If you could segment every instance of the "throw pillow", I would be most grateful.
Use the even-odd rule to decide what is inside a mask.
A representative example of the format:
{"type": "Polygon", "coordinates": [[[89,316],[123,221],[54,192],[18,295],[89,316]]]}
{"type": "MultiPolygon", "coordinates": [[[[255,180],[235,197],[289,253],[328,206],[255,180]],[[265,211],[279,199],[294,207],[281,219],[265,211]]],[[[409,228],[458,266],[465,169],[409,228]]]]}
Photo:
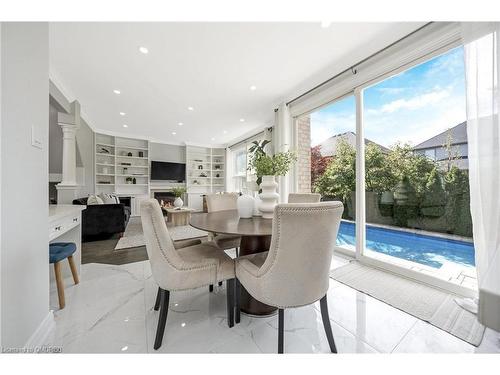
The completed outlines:
{"type": "Polygon", "coordinates": [[[104,193],[99,195],[99,197],[103,200],[104,204],[116,204],[116,196],[112,195],[114,194],[108,194],[104,193]]]}
{"type": "Polygon", "coordinates": [[[91,205],[104,204],[104,202],[101,197],[100,197],[97,195],[89,195],[87,202],[87,205],[91,205]]]}

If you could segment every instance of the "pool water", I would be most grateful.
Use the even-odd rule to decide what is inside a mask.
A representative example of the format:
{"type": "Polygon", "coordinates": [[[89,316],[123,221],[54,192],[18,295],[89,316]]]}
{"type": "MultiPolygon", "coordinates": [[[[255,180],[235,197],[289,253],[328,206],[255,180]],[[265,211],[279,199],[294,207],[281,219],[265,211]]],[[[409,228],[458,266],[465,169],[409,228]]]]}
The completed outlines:
{"type": "MultiPolygon", "coordinates": [[[[426,265],[435,268],[440,268],[447,263],[452,263],[469,266],[475,266],[473,243],[411,233],[403,231],[383,228],[367,225],[366,230],[366,247],[371,250],[380,253],[426,265]]],[[[337,245],[355,246],[355,223],[342,221],[339,228],[339,232],[337,238],[337,245]]]]}

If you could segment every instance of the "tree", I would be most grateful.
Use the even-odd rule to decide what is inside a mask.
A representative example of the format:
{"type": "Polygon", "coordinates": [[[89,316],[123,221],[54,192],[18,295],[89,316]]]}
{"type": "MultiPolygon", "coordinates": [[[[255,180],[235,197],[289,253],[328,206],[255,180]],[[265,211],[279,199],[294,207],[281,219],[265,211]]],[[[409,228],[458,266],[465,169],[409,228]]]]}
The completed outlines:
{"type": "Polygon", "coordinates": [[[453,144],[453,138],[452,134],[451,129],[448,129],[446,139],[446,141],[442,146],[445,150],[447,157],[447,169],[446,167],[447,172],[450,172],[453,165],[454,166],[455,165],[455,161],[459,159],[460,158],[459,154],[459,150],[458,147],[454,147],[453,144]]]}
{"type": "Polygon", "coordinates": [[[341,200],[345,202],[350,198],[351,192],[355,191],[355,175],[356,149],[344,140],[340,140],[337,145],[337,152],[328,165],[323,175],[318,178],[314,187],[315,191],[320,193],[324,196],[333,197],[341,200]]]}
{"type": "Polygon", "coordinates": [[[365,152],[365,179],[366,191],[381,193],[393,189],[397,182],[394,173],[391,169],[391,165],[387,161],[387,157],[379,146],[373,143],[369,143],[366,147],[365,152]]]}
{"type": "Polygon", "coordinates": [[[311,186],[314,187],[319,177],[323,175],[330,162],[332,158],[328,157],[322,156],[321,151],[321,145],[318,145],[311,148],[311,186]]]}
{"type": "Polygon", "coordinates": [[[455,166],[452,166],[449,172],[445,173],[444,177],[445,185],[445,189],[447,194],[446,217],[449,228],[449,232],[459,235],[472,237],[472,220],[470,212],[470,196],[468,172],[464,170],[461,170],[455,166]]]}
{"type": "MultiPolygon", "coordinates": [[[[365,173],[366,191],[381,193],[385,191],[393,191],[404,179],[415,193],[415,198],[418,203],[425,194],[429,175],[436,166],[435,162],[421,155],[415,154],[409,144],[395,144],[388,152],[384,152],[379,145],[371,143],[366,146],[365,157],[365,173]]],[[[328,165],[324,173],[316,179],[314,189],[323,195],[341,199],[346,203],[351,198],[351,193],[355,191],[356,181],[355,173],[356,157],[356,149],[345,140],[339,140],[337,147],[337,152],[328,165]]]]}
{"type": "Polygon", "coordinates": [[[399,182],[407,176],[409,184],[413,187],[418,197],[422,197],[426,189],[428,177],[432,170],[436,167],[436,163],[423,155],[417,154],[413,151],[412,147],[408,144],[396,143],[387,155],[387,161],[388,166],[397,184],[399,182]]]}
{"type": "Polygon", "coordinates": [[[444,190],[441,176],[436,167],[431,172],[428,177],[428,181],[426,187],[426,191],[425,195],[421,204],[421,215],[429,217],[440,217],[445,214],[446,198],[446,194],[444,190]]]}

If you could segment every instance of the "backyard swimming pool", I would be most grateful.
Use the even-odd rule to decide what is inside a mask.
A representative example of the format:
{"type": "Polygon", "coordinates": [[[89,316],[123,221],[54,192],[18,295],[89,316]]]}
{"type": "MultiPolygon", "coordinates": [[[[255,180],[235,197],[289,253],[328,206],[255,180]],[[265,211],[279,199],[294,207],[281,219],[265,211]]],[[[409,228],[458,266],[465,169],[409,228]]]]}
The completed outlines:
{"type": "MultiPolygon", "coordinates": [[[[411,233],[399,230],[394,230],[367,225],[366,230],[366,247],[371,250],[376,252],[411,261],[439,269],[446,263],[452,263],[469,266],[475,266],[473,243],[466,242],[425,235],[411,233]]],[[[342,221],[339,228],[339,232],[337,238],[337,243],[340,247],[341,245],[355,246],[355,224],[350,222],[342,221]]]]}

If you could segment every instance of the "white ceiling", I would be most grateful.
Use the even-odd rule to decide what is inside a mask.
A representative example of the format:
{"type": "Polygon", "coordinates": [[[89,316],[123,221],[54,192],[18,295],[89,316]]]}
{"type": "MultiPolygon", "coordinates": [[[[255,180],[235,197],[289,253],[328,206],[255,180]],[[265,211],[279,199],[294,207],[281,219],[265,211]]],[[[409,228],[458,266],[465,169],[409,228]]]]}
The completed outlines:
{"type": "Polygon", "coordinates": [[[272,123],[274,106],[297,95],[419,27],[423,23],[334,23],[325,29],[318,23],[50,23],[50,63],[51,79],[71,100],[79,99],[84,117],[94,129],[169,143],[225,144],[272,123]],[[146,46],[150,52],[146,55],[139,52],[139,46],[146,46]],[[121,95],[114,94],[113,89],[120,89],[121,95]],[[249,89],[253,84],[258,88],[254,92],[249,89]],[[188,111],[189,106],[194,107],[194,111],[188,111]]]}

